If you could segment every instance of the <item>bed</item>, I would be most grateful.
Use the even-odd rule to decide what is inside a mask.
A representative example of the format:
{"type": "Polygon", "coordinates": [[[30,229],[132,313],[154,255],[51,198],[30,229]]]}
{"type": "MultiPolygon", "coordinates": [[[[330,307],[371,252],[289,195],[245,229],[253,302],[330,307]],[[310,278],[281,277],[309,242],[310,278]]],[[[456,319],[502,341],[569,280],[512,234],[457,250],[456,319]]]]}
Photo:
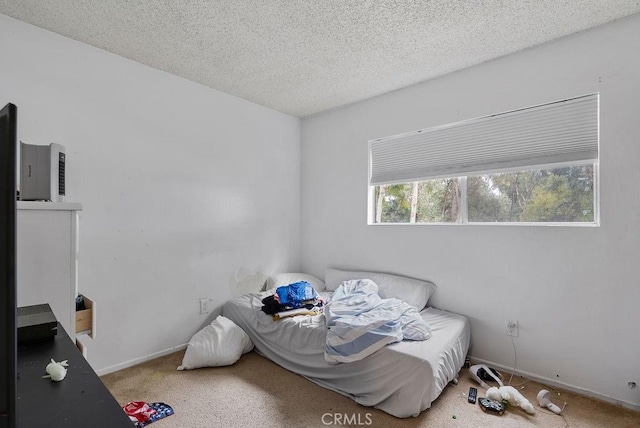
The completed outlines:
{"type": "MultiPolygon", "coordinates": [[[[347,396],[363,406],[372,406],[400,418],[416,416],[429,407],[440,394],[448,383],[455,379],[464,363],[470,340],[470,329],[468,320],[464,316],[426,306],[419,314],[431,328],[431,338],[424,341],[403,341],[388,345],[361,360],[348,363],[330,364],[325,361],[324,353],[327,334],[324,315],[291,317],[275,321],[261,310],[263,298],[274,292],[272,290],[234,297],[223,306],[223,315],[242,328],[250,338],[258,352],[284,368],[301,375],[321,386],[347,396]]],[[[398,276],[378,273],[328,270],[325,278],[327,290],[322,291],[324,284],[314,286],[322,298],[329,302],[337,284],[344,280],[367,276],[381,284],[380,297],[398,297],[394,293],[411,301],[419,293],[424,304],[436,288],[433,284],[398,276]],[[408,281],[411,286],[402,288],[408,281]]]]}

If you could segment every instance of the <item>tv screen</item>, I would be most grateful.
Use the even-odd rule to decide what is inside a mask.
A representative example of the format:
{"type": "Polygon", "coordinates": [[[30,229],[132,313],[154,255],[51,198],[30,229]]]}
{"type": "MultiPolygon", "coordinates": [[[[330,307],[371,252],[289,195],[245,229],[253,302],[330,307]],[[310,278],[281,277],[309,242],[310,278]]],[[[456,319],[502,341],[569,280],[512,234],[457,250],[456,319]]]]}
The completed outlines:
{"type": "Polygon", "coordinates": [[[16,367],[17,361],[16,322],[16,304],[17,300],[16,287],[16,165],[17,129],[17,107],[12,104],[7,104],[0,112],[0,428],[16,427],[16,367]]]}

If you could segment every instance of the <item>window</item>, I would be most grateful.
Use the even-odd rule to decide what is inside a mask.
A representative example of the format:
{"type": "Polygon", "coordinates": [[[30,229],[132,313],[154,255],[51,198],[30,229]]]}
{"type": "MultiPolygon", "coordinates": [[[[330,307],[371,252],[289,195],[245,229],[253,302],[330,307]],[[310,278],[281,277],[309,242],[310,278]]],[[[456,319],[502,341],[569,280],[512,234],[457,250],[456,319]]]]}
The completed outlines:
{"type": "Polygon", "coordinates": [[[597,193],[598,165],[598,95],[594,94],[458,123],[375,140],[369,141],[370,169],[369,179],[370,193],[369,223],[453,223],[563,224],[598,225],[597,193]]]}

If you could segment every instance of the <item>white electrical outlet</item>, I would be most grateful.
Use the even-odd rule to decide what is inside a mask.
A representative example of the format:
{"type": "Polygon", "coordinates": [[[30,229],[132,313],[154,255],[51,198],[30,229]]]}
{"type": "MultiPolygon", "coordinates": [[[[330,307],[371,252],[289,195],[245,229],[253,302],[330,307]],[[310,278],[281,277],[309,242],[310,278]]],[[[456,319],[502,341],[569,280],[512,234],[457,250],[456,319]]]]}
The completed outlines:
{"type": "Polygon", "coordinates": [[[211,299],[207,298],[202,298],[199,300],[200,304],[200,314],[206,314],[210,312],[211,312],[210,306],[212,302],[211,299]]]}
{"type": "Polygon", "coordinates": [[[519,330],[518,321],[509,320],[508,322],[507,320],[507,335],[510,336],[514,337],[518,337],[519,333],[519,330]]]}

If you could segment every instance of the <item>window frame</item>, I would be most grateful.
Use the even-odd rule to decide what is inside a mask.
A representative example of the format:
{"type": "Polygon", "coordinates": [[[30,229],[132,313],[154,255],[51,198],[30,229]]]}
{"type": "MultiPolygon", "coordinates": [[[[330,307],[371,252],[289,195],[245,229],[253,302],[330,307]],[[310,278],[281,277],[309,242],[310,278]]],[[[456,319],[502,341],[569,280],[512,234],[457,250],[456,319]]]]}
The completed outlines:
{"type": "Polygon", "coordinates": [[[368,144],[368,170],[367,225],[505,225],[591,227],[600,225],[600,94],[597,92],[532,106],[370,140],[368,144]],[[557,169],[577,165],[591,165],[593,173],[593,221],[587,222],[519,222],[509,221],[469,222],[468,177],[524,171],[557,169]],[[408,184],[433,180],[458,179],[458,193],[457,197],[458,217],[455,222],[389,223],[375,223],[377,205],[376,188],[383,185],[408,184]]]}
{"type": "MultiPolygon", "coordinates": [[[[368,207],[367,224],[373,226],[465,226],[536,226],[567,227],[600,227],[600,176],[599,159],[594,162],[572,162],[550,166],[536,166],[535,168],[517,169],[512,169],[501,171],[495,171],[476,173],[472,174],[473,176],[480,175],[488,175],[498,173],[525,171],[535,169],[552,169],[570,166],[585,165],[593,165],[593,202],[594,222],[588,222],[479,222],[469,221],[468,216],[468,207],[467,180],[470,175],[459,176],[455,177],[438,177],[445,179],[457,178],[459,181],[459,189],[458,198],[459,208],[458,219],[454,222],[417,222],[413,223],[409,222],[375,222],[376,212],[376,205],[375,188],[381,185],[369,185],[368,200],[368,207]]],[[[413,182],[395,183],[393,184],[408,184],[413,182]]]]}

